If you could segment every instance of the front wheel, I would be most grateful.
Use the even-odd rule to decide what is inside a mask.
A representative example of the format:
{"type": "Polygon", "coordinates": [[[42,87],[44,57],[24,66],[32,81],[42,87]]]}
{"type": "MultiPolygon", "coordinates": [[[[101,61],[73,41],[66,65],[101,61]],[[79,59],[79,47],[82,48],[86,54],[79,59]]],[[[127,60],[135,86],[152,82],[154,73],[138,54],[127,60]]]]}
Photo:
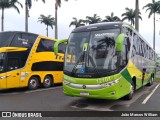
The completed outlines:
{"type": "Polygon", "coordinates": [[[37,89],[39,85],[39,82],[38,78],[33,76],[33,77],[30,78],[28,84],[28,89],[33,90],[37,89]]]}
{"type": "Polygon", "coordinates": [[[153,84],[154,78],[153,76],[152,76],[148,84],[146,85],[151,86],[153,84]]]}
{"type": "Polygon", "coordinates": [[[124,97],[128,100],[130,100],[134,97],[133,96],[135,89],[135,85],[132,81],[130,88],[130,93],[124,97]]]}

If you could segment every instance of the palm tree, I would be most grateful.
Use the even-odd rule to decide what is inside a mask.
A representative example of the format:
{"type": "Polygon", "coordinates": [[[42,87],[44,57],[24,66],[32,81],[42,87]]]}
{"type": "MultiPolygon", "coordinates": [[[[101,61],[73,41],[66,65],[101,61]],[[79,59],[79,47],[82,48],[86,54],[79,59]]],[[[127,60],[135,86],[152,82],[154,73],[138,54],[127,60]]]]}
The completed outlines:
{"type": "Polygon", "coordinates": [[[77,18],[73,17],[73,21],[70,23],[69,27],[74,26],[77,28],[77,27],[82,26],[84,25],[85,21],[85,20],[80,19],[78,20],[77,18]]]}
{"type": "Polygon", "coordinates": [[[120,21],[120,18],[118,16],[114,16],[114,13],[112,11],[111,16],[105,16],[105,20],[104,18],[103,22],[109,22],[120,21]]]}
{"type": "MultiPolygon", "coordinates": [[[[29,13],[29,9],[31,9],[32,5],[32,0],[25,0],[25,32],[28,32],[28,21],[29,13]]],[[[43,1],[44,4],[45,2],[45,0],[41,0],[43,1]]],[[[39,0],[34,0],[37,1],[39,0]]]]}
{"type": "Polygon", "coordinates": [[[155,51],[155,14],[159,12],[160,10],[160,1],[155,2],[155,0],[152,0],[152,3],[149,3],[143,7],[143,9],[146,8],[146,12],[149,11],[148,19],[149,18],[152,16],[153,13],[153,27],[154,25],[153,30],[153,48],[155,51]]]}
{"type": "Polygon", "coordinates": [[[139,0],[136,0],[135,7],[136,8],[135,11],[135,28],[138,32],[139,30],[139,20],[138,16],[139,10],[139,0]]]}
{"type": "Polygon", "coordinates": [[[98,16],[96,15],[98,14],[94,14],[93,17],[87,16],[86,17],[86,23],[92,24],[101,22],[101,18],[98,16]]]}
{"type": "MultiPolygon", "coordinates": [[[[134,25],[135,21],[135,18],[136,10],[131,9],[127,8],[125,8],[126,12],[121,15],[123,17],[122,21],[127,20],[127,18],[130,23],[131,21],[131,25],[134,25]]],[[[141,14],[139,10],[138,14],[138,18],[142,20],[141,15],[140,17],[141,14]]]]}
{"type": "Polygon", "coordinates": [[[53,30],[53,25],[55,25],[55,18],[50,15],[46,16],[45,17],[42,13],[38,19],[38,22],[44,23],[47,27],[46,28],[46,32],[48,37],[48,29],[49,25],[53,30]]]}
{"type": "Polygon", "coordinates": [[[19,13],[20,13],[19,8],[15,5],[20,5],[21,8],[23,8],[22,4],[17,0],[0,0],[0,8],[2,11],[1,24],[1,31],[4,31],[4,10],[6,9],[13,8],[19,13]]]}

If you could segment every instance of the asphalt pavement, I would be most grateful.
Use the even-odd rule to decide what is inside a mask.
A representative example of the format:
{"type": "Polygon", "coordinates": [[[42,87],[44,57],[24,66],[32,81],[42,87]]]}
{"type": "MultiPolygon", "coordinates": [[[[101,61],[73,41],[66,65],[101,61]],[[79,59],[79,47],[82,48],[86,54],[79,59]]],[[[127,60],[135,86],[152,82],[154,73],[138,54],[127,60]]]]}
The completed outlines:
{"type": "MultiPolygon", "coordinates": [[[[117,111],[117,112],[122,111],[131,111],[129,112],[136,111],[160,111],[160,85],[159,87],[160,81],[154,81],[154,84],[151,86],[145,86],[134,93],[134,95],[133,99],[128,101],[128,100],[121,99],[117,100],[100,100],[83,98],[66,96],[63,93],[63,89],[61,85],[58,85],[54,87],[47,89],[42,88],[32,91],[30,91],[25,88],[16,89],[12,89],[0,91],[0,111],[36,111],[52,111],[50,112],[59,111],[63,111],[62,114],[68,111],[75,111],[79,112],[84,111],[89,113],[90,111],[105,112],[112,112],[110,113],[117,111]],[[144,104],[143,105],[143,101],[150,96],[146,103],[144,104]],[[155,87],[158,86],[156,90],[154,92],[155,87]],[[154,93],[151,95],[149,94],[154,93]]],[[[96,119],[107,119],[107,117],[86,117],[82,115],[82,117],[65,117],[59,118],[62,116],[56,117],[54,117],[54,120],[60,120],[58,119],[68,120],[72,120],[76,119],[78,120],[84,118],[87,120],[92,119],[92,120],[96,119]]],[[[121,120],[125,119],[128,120],[129,118],[130,117],[124,118],[126,117],[110,117],[109,120],[113,120],[116,119],[121,120]]],[[[145,120],[157,120],[160,118],[152,117],[146,117],[145,116],[145,120]]],[[[134,119],[138,120],[139,118],[132,117],[129,119],[134,120],[134,119]]],[[[144,119],[144,117],[141,117],[142,120],[144,119]]],[[[96,116],[96,112],[95,112],[94,116],[96,116]]],[[[45,119],[43,118],[40,118],[37,120],[41,119],[45,119]]],[[[46,118],[49,119],[51,118],[46,118]]]]}

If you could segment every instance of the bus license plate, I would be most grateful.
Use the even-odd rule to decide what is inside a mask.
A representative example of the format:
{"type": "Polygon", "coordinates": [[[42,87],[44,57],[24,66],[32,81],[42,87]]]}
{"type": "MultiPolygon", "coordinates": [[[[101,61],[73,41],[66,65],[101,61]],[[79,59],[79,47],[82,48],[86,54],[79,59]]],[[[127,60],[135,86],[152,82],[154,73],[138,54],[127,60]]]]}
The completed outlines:
{"type": "Polygon", "coordinates": [[[87,92],[80,92],[80,95],[89,96],[89,93],[87,92]]]}

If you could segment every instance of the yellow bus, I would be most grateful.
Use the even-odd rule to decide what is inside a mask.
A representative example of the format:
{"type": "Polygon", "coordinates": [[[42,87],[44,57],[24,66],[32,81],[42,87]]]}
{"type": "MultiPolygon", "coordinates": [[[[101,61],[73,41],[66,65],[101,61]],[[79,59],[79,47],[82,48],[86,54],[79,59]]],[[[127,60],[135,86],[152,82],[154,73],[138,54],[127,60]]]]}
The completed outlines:
{"type": "Polygon", "coordinates": [[[41,85],[46,88],[50,87],[57,83],[61,83],[62,81],[63,69],[63,61],[65,46],[65,44],[61,45],[61,46],[58,52],[59,52],[60,56],[59,55],[57,60],[56,57],[53,51],[53,46],[56,41],[55,39],[48,38],[48,37],[35,34],[31,33],[20,32],[14,31],[9,31],[5,32],[1,32],[0,35],[0,89],[13,88],[23,87],[27,87],[32,90],[37,88],[41,85]]]}

